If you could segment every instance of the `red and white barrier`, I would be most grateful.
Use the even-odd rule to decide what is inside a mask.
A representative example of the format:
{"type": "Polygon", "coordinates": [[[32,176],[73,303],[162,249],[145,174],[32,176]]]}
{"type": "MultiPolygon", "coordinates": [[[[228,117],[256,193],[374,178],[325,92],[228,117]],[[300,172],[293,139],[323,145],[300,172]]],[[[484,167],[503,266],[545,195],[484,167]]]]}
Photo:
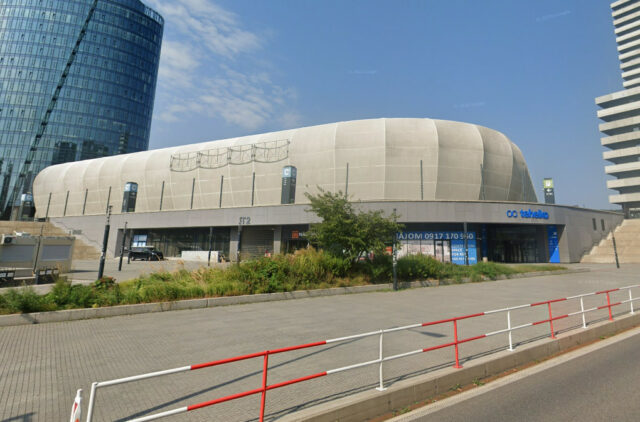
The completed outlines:
{"type": "Polygon", "coordinates": [[[82,396],[82,389],[78,389],[77,392],[74,402],[72,406],[71,414],[70,418],[70,422],[81,422],[82,418],[81,413],[82,408],[81,404],[82,396]]]}
{"type": "MultiPolygon", "coordinates": [[[[201,369],[254,358],[263,357],[263,373],[261,387],[200,403],[134,419],[131,422],[150,421],[211,406],[216,404],[261,393],[260,421],[263,422],[264,418],[267,391],[345,371],[377,364],[379,365],[379,386],[375,389],[384,391],[383,363],[393,360],[449,347],[454,347],[455,368],[461,368],[459,357],[459,345],[465,343],[495,335],[507,333],[509,346],[507,350],[514,351],[512,336],[513,331],[542,324],[549,323],[551,338],[556,338],[553,322],[581,314],[583,328],[587,328],[586,313],[608,308],[609,320],[613,320],[612,308],[626,303],[630,303],[630,313],[634,314],[633,302],[640,298],[633,298],[631,289],[640,287],[640,284],[606,290],[494,310],[429,322],[419,323],[336,338],[229,358],[112,380],[92,383],[86,422],[92,422],[97,389],[167,375],[201,369]],[[282,353],[372,336],[379,336],[379,350],[378,359],[353,364],[269,385],[267,381],[269,355],[282,353]],[[453,331],[453,341],[442,344],[385,357],[383,353],[383,339],[385,334],[416,328],[438,325],[452,323],[453,331]],[[507,313],[507,328],[501,329],[471,337],[460,339],[458,335],[458,325],[460,321],[497,313],[507,313]],[[511,313],[517,310],[544,305],[548,308],[548,319],[512,326],[511,313]],[[554,316],[551,304],[580,299],[580,311],[554,316]],[[584,297],[606,294],[606,305],[584,309],[584,297]],[[627,290],[629,299],[611,303],[610,293],[627,290]]],[[[73,409],[71,422],[80,422],[81,402],[81,390],[78,390],[73,409]],[[75,413],[78,419],[73,419],[75,413]]]]}

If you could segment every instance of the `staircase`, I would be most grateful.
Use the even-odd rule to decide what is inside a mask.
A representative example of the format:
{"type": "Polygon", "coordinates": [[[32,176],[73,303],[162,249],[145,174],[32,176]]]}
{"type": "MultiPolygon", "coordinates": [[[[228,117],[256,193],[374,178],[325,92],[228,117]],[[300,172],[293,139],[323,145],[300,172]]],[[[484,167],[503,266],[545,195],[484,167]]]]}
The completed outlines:
{"type": "MultiPolygon", "coordinates": [[[[625,219],[620,226],[615,229],[615,237],[619,261],[621,263],[640,263],[640,219],[625,219]]],[[[612,235],[611,233],[606,237],[600,243],[592,248],[591,252],[582,258],[581,263],[615,263],[612,235]]]]}
{"type": "MultiPolygon", "coordinates": [[[[70,234],[64,230],[55,226],[48,222],[44,223],[36,222],[12,221],[0,221],[0,234],[13,234],[13,232],[25,232],[35,236],[40,235],[41,231],[43,236],[70,236],[70,234]]],[[[75,238],[72,257],[72,260],[80,260],[99,259],[101,254],[99,250],[93,246],[88,244],[74,235],[75,238]]]]}

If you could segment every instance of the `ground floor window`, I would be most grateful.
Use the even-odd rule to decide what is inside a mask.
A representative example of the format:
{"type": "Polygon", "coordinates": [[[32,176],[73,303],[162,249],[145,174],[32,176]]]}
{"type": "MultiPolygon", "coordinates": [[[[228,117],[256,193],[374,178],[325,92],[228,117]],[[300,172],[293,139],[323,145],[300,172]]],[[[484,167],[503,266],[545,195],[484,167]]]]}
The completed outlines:
{"type": "MultiPolygon", "coordinates": [[[[163,253],[165,257],[180,257],[183,251],[209,251],[209,239],[210,227],[191,227],[189,228],[176,228],[146,229],[134,230],[132,238],[132,246],[152,246],[163,253]]],[[[212,251],[218,251],[226,260],[229,255],[230,229],[227,227],[213,229],[212,244],[212,251]]]]}

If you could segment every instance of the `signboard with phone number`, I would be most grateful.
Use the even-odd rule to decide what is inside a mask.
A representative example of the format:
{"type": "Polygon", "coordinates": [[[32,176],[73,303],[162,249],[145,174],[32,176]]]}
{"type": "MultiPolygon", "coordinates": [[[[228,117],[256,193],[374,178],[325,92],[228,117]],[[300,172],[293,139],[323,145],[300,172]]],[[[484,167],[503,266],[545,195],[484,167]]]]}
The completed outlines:
{"type": "MultiPolygon", "coordinates": [[[[397,239],[402,242],[405,241],[428,241],[447,240],[451,241],[451,262],[460,265],[465,265],[464,232],[452,232],[448,231],[438,232],[426,232],[401,232],[397,234],[397,239]]],[[[472,265],[477,263],[476,238],[476,233],[469,231],[467,234],[468,264],[472,265]]]]}

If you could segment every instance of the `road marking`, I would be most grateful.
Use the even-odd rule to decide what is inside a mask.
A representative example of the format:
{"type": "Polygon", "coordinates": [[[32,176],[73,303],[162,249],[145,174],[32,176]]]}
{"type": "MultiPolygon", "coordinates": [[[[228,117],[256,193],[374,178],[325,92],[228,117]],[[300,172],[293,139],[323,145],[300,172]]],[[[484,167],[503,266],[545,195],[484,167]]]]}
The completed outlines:
{"type": "Polygon", "coordinates": [[[613,336],[570,352],[561,355],[515,373],[490,382],[484,385],[422,407],[405,414],[392,418],[387,422],[405,422],[416,421],[423,417],[430,415],[436,412],[507,385],[575,359],[640,334],[640,327],[638,327],[613,336]]]}

